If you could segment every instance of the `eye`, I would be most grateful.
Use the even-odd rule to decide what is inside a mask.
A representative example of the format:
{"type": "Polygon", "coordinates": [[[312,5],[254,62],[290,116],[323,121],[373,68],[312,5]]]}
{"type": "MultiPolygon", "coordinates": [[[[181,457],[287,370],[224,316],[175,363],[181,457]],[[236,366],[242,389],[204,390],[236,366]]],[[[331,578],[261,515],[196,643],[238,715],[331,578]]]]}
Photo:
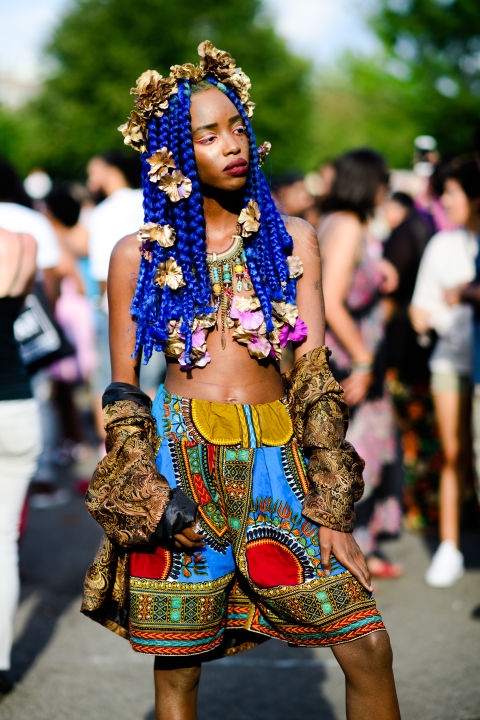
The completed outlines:
{"type": "Polygon", "coordinates": [[[233,129],[233,132],[238,135],[245,135],[246,133],[246,129],[244,125],[242,124],[238,124],[240,125],[236,125],[233,129]]]}
{"type": "Polygon", "coordinates": [[[200,138],[196,141],[200,144],[207,145],[212,143],[215,139],[215,134],[210,134],[212,135],[207,135],[200,138]]]}

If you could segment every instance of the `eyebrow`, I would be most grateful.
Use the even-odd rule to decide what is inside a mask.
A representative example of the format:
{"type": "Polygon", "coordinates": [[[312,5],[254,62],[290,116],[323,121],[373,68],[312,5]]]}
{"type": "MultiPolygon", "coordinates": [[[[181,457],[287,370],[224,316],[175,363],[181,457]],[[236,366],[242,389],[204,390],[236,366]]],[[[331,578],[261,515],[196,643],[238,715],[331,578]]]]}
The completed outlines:
{"type": "MultiPolygon", "coordinates": [[[[202,125],[192,130],[192,134],[194,134],[199,131],[205,129],[213,129],[218,126],[218,123],[210,123],[212,124],[208,124],[202,125]]],[[[232,123],[238,120],[238,119],[242,119],[240,114],[238,114],[228,119],[228,123],[232,123]]]]}

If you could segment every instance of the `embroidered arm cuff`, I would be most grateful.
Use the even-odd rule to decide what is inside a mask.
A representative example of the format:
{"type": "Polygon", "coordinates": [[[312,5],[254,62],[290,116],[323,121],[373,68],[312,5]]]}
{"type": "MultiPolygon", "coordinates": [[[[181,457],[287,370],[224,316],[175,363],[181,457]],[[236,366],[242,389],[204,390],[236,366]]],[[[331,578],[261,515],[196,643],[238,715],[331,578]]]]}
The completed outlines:
{"type": "Polygon", "coordinates": [[[344,401],[343,390],[332,374],[328,364],[329,349],[324,346],[315,349],[300,358],[286,380],[286,384],[295,434],[308,459],[307,472],[310,488],[304,500],[303,513],[306,517],[324,526],[344,532],[352,532],[355,518],[353,505],[362,495],[364,485],[362,475],[364,462],[358,455],[352,445],[345,440],[348,423],[348,407],[344,401]]]}
{"type": "Polygon", "coordinates": [[[134,386],[114,383],[106,390],[106,398],[111,401],[104,405],[107,454],[98,464],[94,472],[86,496],[86,506],[92,516],[103,528],[110,540],[124,547],[154,542],[154,534],[170,498],[170,488],[166,480],[158,471],[156,464],[156,455],[160,441],[157,435],[155,422],[150,412],[150,403],[143,398],[144,393],[134,386]]]}

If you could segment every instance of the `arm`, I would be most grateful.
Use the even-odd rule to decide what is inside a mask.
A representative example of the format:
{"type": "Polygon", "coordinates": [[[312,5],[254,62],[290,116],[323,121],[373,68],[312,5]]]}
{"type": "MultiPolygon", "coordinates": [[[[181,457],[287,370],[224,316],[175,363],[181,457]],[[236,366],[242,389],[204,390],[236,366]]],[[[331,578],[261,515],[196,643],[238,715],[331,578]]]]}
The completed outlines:
{"type": "Polygon", "coordinates": [[[444,291],[444,298],[448,305],[456,305],[462,303],[472,305],[477,310],[480,306],[480,283],[476,282],[463,284],[450,288],[446,288],[444,291]]]}
{"type": "Polygon", "coordinates": [[[334,379],[328,366],[328,350],[323,346],[325,322],[321,281],[321,265],[316,234],[310,226],[302,221],[297,220],[288,222],[287,227],[294,240],[294,251],[303,261],[304,273],[297,285],[297,305],[300,317],[308,324],[308,336],[294,351],[295,367],[287,378],[295,433],[309,459],[307,473],[311,489],[304,500],[304,515],[320,525],[319,536],[323,569],[328,574],[330,570],[330,558],[332,553],[367,589],[371,590],[369,573],[365,560],[351,533],[353,526],[353,501],[361,496],[363,488],[362,472],[363,462],[345,440],[348,417],[342,389],[334,379]]]}
{"type": "Polygon", "coordinates": [[[171,490],[166,479],[159,473],[156,464],[156,455],[159,445],[155,422],[151,414],[151,402],[149,397],[139,389],[139,358],[132,357],[135,347],[135,326],[131,318],[130,309],[138,272],[139,261],[138,244],[135,236],[127,236],[116,245],[111,258],[108,286],[112,380],[102,398],[105,422],[107,455],[97,465],[85,499],[88,510],[104,529],[110,540],[125,547],[133,547],[139,544],[156,544],[170,542],[186,533],[183,543],[186,547],[195,547],[201,544],[200,539],[189,527],[195,520],[196,504],[177,489],[171,490]]]}
{"type": "Polygon", "coordinates": [[[361,249],[363,228],[357,218],[350,214],[342,213],[340,217],[327,218],[321,238],[321,247],[324,266],[324,287],[326,320],[331,330],[350,356],[353,369],[350,375],[342,384],[345,391],[345,398],[349,405],[354,405],[364,399],[372,381],[371,367],[373,359],[372,354],[366,346],[354,320],[346,308],[346,300],[351,285],[352,277],[361,249]]]}

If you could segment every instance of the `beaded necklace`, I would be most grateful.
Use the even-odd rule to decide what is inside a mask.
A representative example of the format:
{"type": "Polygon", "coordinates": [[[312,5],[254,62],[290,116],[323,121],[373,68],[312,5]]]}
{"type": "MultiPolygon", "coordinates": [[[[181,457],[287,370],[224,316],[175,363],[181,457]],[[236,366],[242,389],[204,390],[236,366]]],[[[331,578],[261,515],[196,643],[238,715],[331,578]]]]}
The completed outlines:
{"type": "Polygon", "coordinates": [[[222,349],[226,348],[226,336],[225,332],[234,294],[252,289],[252,285],[247,266],[242,237],[238,232],[232,236],[233,241],[229,248],[221,253],[207,253],[207,263],[212,285],[212,290],[215,301],[220,308],[222,349]]]}

